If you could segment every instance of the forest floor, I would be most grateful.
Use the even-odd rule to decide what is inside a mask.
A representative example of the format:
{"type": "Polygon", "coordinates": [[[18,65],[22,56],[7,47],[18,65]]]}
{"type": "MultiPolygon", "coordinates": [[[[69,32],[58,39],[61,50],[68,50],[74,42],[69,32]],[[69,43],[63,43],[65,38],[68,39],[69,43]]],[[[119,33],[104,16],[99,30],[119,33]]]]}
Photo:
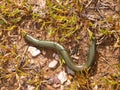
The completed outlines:
{"type": "Polygon", "coordinates": [[[2,0],[0,3],[0,90],[120,90],[120,0],[104,0],[60,0],[2,0]],[[30,35],[40,40],[47,40],[57,42],[65,47],[68,51],[72,58],[74,62],[78,64],[82,64],[86,61],[88,54],[91,36],[96,38],[96,60],[93,66],[90,71],[80,72],[76,72],[69,69],[66,64],[63,60],[62,61],[58,52],[49,48],[36,48],[41,53],[36,56],[32,56],[28,49],[33,45],[26,42],[23,36],[23,31],[30,35]],[[50,63],[55,64],[51,61],[57,61],[57,65],[51,70],[50,63]]]}

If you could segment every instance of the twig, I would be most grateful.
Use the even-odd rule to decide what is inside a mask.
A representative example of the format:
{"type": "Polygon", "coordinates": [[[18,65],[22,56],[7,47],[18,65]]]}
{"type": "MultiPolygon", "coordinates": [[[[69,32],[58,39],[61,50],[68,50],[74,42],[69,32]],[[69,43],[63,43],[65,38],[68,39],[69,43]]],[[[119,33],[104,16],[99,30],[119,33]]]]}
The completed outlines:
{"type": "Polygon", "coordinates": [[[108,64],[113,71],[114,71],[115,67],[114,69],[113,66],[103,57],[101,57],[102,59],[103,60],[108,64]]]}
{"type": "Polygon", "coordinates": [[[24,51],[22,57],[21,61],[18,67],[19,68],[23,67],[26,61],[26,60],[25,56],[28,49],[28,46],[27,46],[24,51]]]}
{"type": "Polygon", "coordinates": [[[1,19],[7,24],[8,24],[7,20],[4,18],[2,14],[0,14],[0,19],[1,19]]]}
{"type": "Polygon", "coordinates": [[[86,9],[91,5],[93,0],[89,1],[87,5],[86,4],[85,9],[86,9]]]}

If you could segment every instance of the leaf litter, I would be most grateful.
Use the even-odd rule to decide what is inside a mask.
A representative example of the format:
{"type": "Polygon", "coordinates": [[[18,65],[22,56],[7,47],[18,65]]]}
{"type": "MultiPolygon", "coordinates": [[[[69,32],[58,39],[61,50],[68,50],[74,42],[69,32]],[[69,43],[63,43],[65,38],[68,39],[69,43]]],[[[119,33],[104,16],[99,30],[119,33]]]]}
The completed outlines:
{"type": "Polygon", "coordinates": [[[2,0],[0,3],[0,89],[3,90],[7,89],[10,90],[18,89],[29,90],[31,89],[36,90],[44,90],[42,89],[49,90],[58,90],[62,89],[75,90],[79,90],[83,89],[90,90],[97,89],[95,90],[107,89],[120,90],[120,64],[119,66],[120,58],[120,16],[120,12],[119,8],[120,0],[113,1],[111,0],[107,1],[99,0],[89,0],[91,1],[86,0],[80,1],[82,0],[68,0],[64,1],[60,0],[35,0],[34,2],[31,0],[25,1],[27,0],[2,0]],[[41,54],[34,58],[27,52],[26,47],[31,45],[25,42],[22,36],[22,30],[42,40],[50,40],[58,42],[67,48],[69,53],[71,53],[77,45],[78,52],[75,52],[75,55],[73,55],[73,61],[76,63],[83,63],[87,59],[88,47],[90,43],[89,39],[94,35],[97,39],[97,53],[96,62],[94,66],[89,73],[87,70],[84,72],[76,72],[72,75],[66,72],[66,67],[64,61],[60,61],[61,58],[59,56],[59,65],[54,70],[47,67],[52,60],[57,59],[53,55],[56,51],[50,49],[40,48],[41,54]],[[56,78],[58,74],[63,71],[66,73],[66,77],[65,82],[61,84],[59,83],[49,83],[49,80],[56,78]],[[46,82],[45,76],[49,78],[46,82]],[[79,57],[79,59],[74,59],[75,57],[79,57]],[[66,85],[68,80],[70,84],[66,85]]]}

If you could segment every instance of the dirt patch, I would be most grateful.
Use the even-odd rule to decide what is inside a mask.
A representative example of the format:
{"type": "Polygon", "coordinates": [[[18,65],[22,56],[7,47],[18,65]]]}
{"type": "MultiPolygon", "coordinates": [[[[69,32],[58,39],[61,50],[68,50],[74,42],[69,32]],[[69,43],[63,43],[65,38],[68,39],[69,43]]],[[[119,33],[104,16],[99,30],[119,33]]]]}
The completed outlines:
{"type": "Polygon", "coordinates": [[[68,1],[64,1],[55,0],[57,1],[49,0],[28,0],[28,2],[24,2],[24,0],[17,0],[17,2],[8,1],[0,1],[1,6],[0,23],[0,82],[0,86],[1,90],[11,90],[15,89],[30,90],[35,90],[33,89],[40,90],[98,90],[109,89],[109,90],[113,89],[120,90],[120,65],[119,67],[120,59],[120,31],[119,4],[120,0],[117,1],[111,0],[108,3],[108,0],[104,1],[103,0],[79,1],[74,0],[68,1]],[[84,63],[87,59],[88,54],[89,50],[89,46],[91,43],[89,39],[95,37],[97,41],[96,44],[96,61],[91,69],[89,73],[87,71],[83,72],[79,72],[69,71],[72,75],[68,73],[67,66],[61,58],[58,52],[50,48],[41,48],[37,47],[41,52],[38,56],[34,57],[28,52],[28,46],[34,46],[23,39],[22,32],[25,31],[30,35],[40,40],[48,40],[52,41],[57,42],[64,46],[72,57],[73,61],[78,64],[84,63]],[[63,76],[68,79],[62,84],[58,78],[59,74],[64,71],[67,73],[63,76]],[[53,60],[57,60],[59,63],[55,69],[48,68],[49,64],[53,60]]]}

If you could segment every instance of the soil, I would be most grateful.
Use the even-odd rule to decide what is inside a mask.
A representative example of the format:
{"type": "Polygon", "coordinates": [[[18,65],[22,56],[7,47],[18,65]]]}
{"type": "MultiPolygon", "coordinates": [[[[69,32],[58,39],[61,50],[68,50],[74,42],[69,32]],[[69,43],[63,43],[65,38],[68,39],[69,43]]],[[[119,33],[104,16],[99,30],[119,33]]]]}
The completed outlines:
{"type": "MultiPolygon", "coordinates": [[[[117,40],[117,38],[120,38],[120,19],[117,23],[117,19],[119,15],[119,14],[112,10],[105,9],[104,11],[103,9],[99,11],[92,10],[88,10],[87,13],[88,16],[92,17],[92,19],[95,19],[94,24],[96,24],[96,26],[94,26],[92,30],[94,34],[97,39],[96,48],[96,61],[90,72],[89,81],[90,88],[85,89],[88,90],[88,89],[95,90],[106,90],[107,85],[105,83],[103,78],[113,79],[111,77],[116,75],[120,73],[117,68],[117,66],[120,62],[120,47],[115,47],[115,44],[117,40]],[[115,33],[107,35],[100,35],[101,29],[99,28],[104,28],[109,29],[109,26],[106,25],[112,25],[116,24],[119,23],[119,28],[115,33]],[[106,18],[109,18],[109,16],[115,17],[113,22],[107,21],[106,22],[106,18]],[[106,23],[108,23],[103,25],[102,20],[96,20],[100,18],[100,15],[105,18],[103,19],[106,23]]],[[[21,61],[17,61],[19,62],[20,70],[29,73],[30,76],[24,75],[26,73],[22,72],[23,76],[13,73],[16,77],[16,80],[10,81],[11,80],[5,81],[9,85],[2,84],[3,81],[0,81],[1,85],[0,86],[1,90],[15,90],[15,87],[20,87],[20,90],[33,90],[37,87],[37,84],[40,89],[38,90],[73,90],[71,89],[65,89],[69,87],[69,85],[67,86],[59,84],[58,87],[53,84],[51,85],[47,82],[44,81],[49,79],[47,78],[54,78],[60,71],[65,70],[66,72],[66,65],[64,64],[61,66],[60,58],[57,58],[53,57],[53,54],[59,55],[59,53],[54,50],[46,48],[37,48],[41,50],[41,54],[36,57],[32,57],[30,53],[27,50],[30,45],[31,47],[31,44],[27,43],[21,35],[17,35],[19,36],[14,37],[13,35],[14,39],[12,38],[9,40],[14,42],[7,44],[7,46],[12,47],[13,43],[15,43],[18,51],[17,52],[21,61]],[[48,66],[49,62],[55,59],[59,61],[59,66],[58,64],[57,69],[50,69],[48,66]],[[43,83],[39,86],[37,82],[41,83],[43,83]],[[27,61],[23,62],[25,57],[27,61]],[[20,80],[17,82],[15,81],[20,80]],[[33,88],[35,88],[34,89],[30,89],[33,88]]],[[[87,30],[78,30],[75,35],[71,36],[72,37],[66,38],[63,42],[59,42],[58,39],[57,35],[53,38],[50,34],[43,30],[39,31],[35,25],[35,23],[32,23],[31,20],[27,20],[29,21],[25,21],[23,25],[22,24],[20,30],[23,29],[32,36],[41,40],[49,40],[53,41],[58,42],[65,47],[73,58],[73,61],[78,64],[84,63],[87,58],[90,44],[89,34],[87,30]],[[78,52],[76,51],[73,56],[72,54],[76,46],[78,46],[77,48],[78,52]],[[80,39],[76,39],[76,37],[74,36],[80,36],[80,39]]],[[[120,5],[115,2],[120,2],[120,0],[116,1],[112,0],[103,0],[98,0],[99,2],[98,4],[102,3],[110,6],[110,8],[115,7],[116,11],[120,12],[119,7],[120,5]]],[[[73,79],[77,77],[67,74],[67,76],[71,82],[72,83],[74,83],[73,79]]],[[[43,1],[39,2],[41,0],[34,0],[35,2],[32,2],[32,0],[28,0],[31,5],[31,2],[33,6],[37,2],[42,3],[42,2],[43,1]]],[[[13,67],[13,66],[6,65],[5,69],[6,68],[9,67],[11,71],[13,67]]],[[[112,90],[112,87],[108,85],[107,89],[112,90]]],[[[87,21],[85,21],[84,25],[82,26],[87,26],[87,21]]],[[[13,61],[9,64],[14,64],[13,61]]],[[[95,5],[91,5],[91,7],[94,6],[95,5]]],[[[42,12],[38,12],[36,13],[40,13],[42,12]]],[[[78,90],[82,90],[81,88],[78,90]]],[[[16,71],[19,72],[20,74],[20,71],[16,71]]],[[[105,5],[101,6],[104,7],[104,6],[105,5]]],[[[58,1],[60,0],[55,0],[58,1]]],[[[41,9],[40,7],[39,10],[41,9]]]]}

